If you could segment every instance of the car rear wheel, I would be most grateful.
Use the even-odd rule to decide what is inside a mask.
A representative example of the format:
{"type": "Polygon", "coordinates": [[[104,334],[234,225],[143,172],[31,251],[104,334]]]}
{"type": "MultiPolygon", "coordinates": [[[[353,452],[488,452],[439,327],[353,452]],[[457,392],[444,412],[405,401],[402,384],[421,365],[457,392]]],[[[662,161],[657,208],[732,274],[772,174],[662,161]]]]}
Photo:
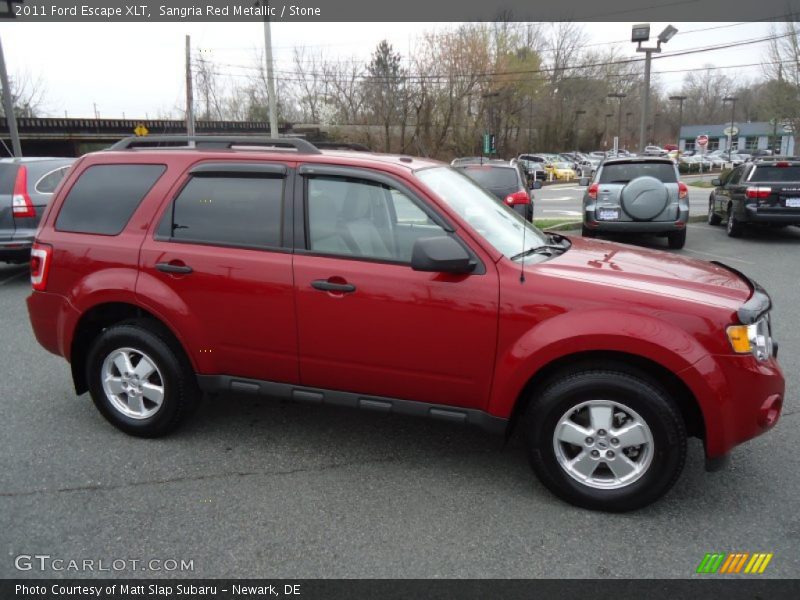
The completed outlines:
{"type": "Polygon", "coordinates": [[[687,438],[685,426],[677,408],[665,391],[651,381],[624,372],[593,370],[574,373],[555,380],[530,402],[525,421],[526,443],[532,467],[544,485],[561,498],[580,507],[616,512],[638,509],[663,496],[677,480],[685,462],[687,438]]]}
{"type": "Polygon", "coordinates": [[[744,224],[739,221],[735,216],[735,213],[732,205],[729,205],[727,213],[727,224],[726,229],[728,237],[741,237],[744,232],[744,224]]]}
{"type": "Polygon", "coordinates": [[[713,195],[709,200],[708,217],[708,224],[712,226],[718,226],[721,222],[721,217],[715,212],[713,195]]]}
{"type": "Polygon", "coordinates": [[[671,249],[682,249],[685,245],[687,233],[687,229],[684,229],[679,231],[671,232],[667,235],[668,243],[668,247],[671,249]]]}
{"type": "Polygon", "coordinates": [[[583,227],[582,225],[582,235],[583,237],[592,238],[596,237],[596,232],[588,228],[584,225],[583,227]]]}
{"type": "Polygon", "coordinates": [[[126,433],[143,437],[158,437],[175,429],[184,418],[195,406],[199,393],[192,369],[179,347],[156,328],[141,322],[127,322],[106,329],[94,342],[87,358],[87,379],[94,404],[108,421],[126,433]]]}

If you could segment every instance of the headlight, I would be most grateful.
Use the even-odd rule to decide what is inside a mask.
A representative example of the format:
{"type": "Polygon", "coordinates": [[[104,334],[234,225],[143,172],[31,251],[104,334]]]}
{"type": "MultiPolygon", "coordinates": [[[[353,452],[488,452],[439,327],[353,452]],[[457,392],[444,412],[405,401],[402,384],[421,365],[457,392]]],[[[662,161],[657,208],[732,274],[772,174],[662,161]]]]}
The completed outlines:
{"type": "Polygon", "coordinates": [[[743,354],[752,353],[758,360],[763,361],[769,359],[773,352],[773,346],[769,316],[767,315],[758,320],[756,323],[749,325],[732,325],[727,328],[727,334],[734,352],[743,354]]]}

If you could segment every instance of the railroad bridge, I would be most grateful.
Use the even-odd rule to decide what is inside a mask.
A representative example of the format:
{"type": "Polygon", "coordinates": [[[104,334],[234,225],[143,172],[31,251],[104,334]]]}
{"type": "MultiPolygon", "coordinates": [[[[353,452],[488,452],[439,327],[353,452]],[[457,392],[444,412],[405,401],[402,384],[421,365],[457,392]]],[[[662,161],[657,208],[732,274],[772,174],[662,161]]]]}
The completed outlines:
{"type": "MultiPolygon", "coordinates": [[[[186,134],[185,120],[145,119],[36,118],[18,118],[17,123],[23,154],[27,156],[79,156],[88,152],[104,149],[122,138],[147,132],[152,135],[175,134],[186,134]]],[[[269,123],[258,121],[196,121],[195,134],[270,135],[269,123]]],[[[0,117],[0,156],[12,156],[8,124],[4,117],[0,117]]],[[[319,139],[319,130],[292,130],[290,124],[285,124],[278,129],[281,134],[292,133],[306,136],[310,139],[319,139]]]]}

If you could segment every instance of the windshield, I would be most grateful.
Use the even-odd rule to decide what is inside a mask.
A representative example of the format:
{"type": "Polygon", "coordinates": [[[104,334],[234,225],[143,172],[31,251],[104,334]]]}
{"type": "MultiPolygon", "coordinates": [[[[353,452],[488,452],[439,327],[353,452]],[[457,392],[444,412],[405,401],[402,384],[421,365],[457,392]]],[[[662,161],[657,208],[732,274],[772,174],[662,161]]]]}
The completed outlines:
{"type": "Polygon", "coordinates": [[[496,249],[508,257],[514,256],[523,250],[523,229],[527,228],[525,235],[525,246],[529,247],[548,243],[545,235],[520,215],[507,207],[467,177],[455,170],[447,167],[433,167],[416,171],[415,175],[496,249]]]}
{"type": "Polygon", "coordinates": [[[796,182],[800,181],[800,166],[795,165],[785,167],[771,166],[757,166],[753,173],[748,180],[751,182],[796,182]]]}

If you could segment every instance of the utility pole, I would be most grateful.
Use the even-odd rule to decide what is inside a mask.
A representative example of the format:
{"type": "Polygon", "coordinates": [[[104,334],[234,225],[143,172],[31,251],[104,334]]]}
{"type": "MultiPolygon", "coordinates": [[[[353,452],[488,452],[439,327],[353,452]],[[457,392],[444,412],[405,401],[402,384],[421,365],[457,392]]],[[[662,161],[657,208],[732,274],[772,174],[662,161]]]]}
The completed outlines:
{"type": "Polygon", "coordinates": [[[622,141],[622,103],[627,94],[623,93],[609,93],[608,96],[610,98],[616,98],[619,100],[618,113],[617,142],[617,152],[619,151],[622,141]]]}
{"type": "MultiPolygon", "coordinates": [[[[277,121],[277,110],[275,86],[274,79],[270,21],[268,13],[264,16],[264,32],[268,90],[269,112],[270,129],[271,137],[275,138],[279,137],[277,121]]],[[[266,10],[267,3],[263,2],[266,10]]]]}
{"type": "Polygon", "coordinates": [[[683,104],[688,97],[684,95],[673,95],[668,98],[672,101],[679,101],[679,109],[678,130],[677,143],[680,152],[680,145],[682,124],[683,104]]]}
{"type": "Polygon", "coordinates": [[[728,148],[727,148],[729,159],[733,151],[732,144],[734,126],[735,114],[735,108],[736,102],[739,98],[732,96],[727,97],[723,98],[723,102],[731,102],[732,105],[731,120],[728,138],[728,148]]]}
{"type": "Polygon", "coordinates": [[[193,107],[193,82],[191,62],[191,46],[190,35],[185,35],[185,52],[186,74],[186,126],[188,136],[193,137],[195,134],[195,125],[193,107]]]}
{"type": "Polygon", "coordinates": [[[16,118],[14,111],[12,94],[8,77],[4,55],[1,41],[0,43],[0,79],[2,84],[3,100],[3,104],[7,125],[8,123],[9,133],[11,138],[14,157],[18,158],[22,157],[21,147],[17,125],[16,118]]]}

